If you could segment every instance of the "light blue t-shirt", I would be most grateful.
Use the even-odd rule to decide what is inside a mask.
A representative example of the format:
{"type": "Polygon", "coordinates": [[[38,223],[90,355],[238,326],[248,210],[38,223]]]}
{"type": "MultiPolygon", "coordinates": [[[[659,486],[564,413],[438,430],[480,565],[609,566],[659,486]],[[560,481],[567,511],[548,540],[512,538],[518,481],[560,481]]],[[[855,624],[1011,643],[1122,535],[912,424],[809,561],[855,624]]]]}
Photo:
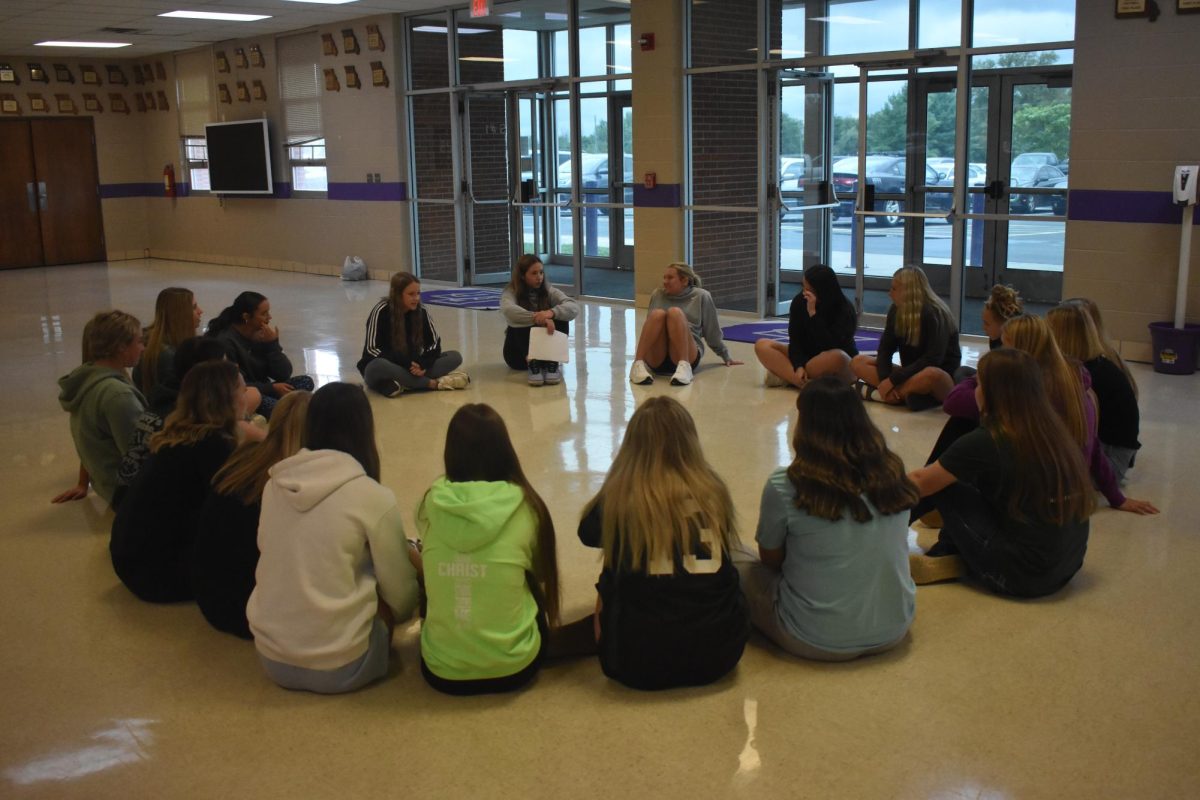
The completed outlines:
{"type": "Polygon", "coordinates": [[[881,517],[868,499],[864,498],[873,516],[869,522],[858,523],[848,514],[836,522],[812,516],[794,506],[795,490],[783,467],[771,474],[763,491],[756,540],[766,549],[786,548],[775,611],[784,629],[798,639],[829,652],[850,652],[894,642],[905,634],[914,616],[915,588],[909,572],[906,511],[881,517]]]}

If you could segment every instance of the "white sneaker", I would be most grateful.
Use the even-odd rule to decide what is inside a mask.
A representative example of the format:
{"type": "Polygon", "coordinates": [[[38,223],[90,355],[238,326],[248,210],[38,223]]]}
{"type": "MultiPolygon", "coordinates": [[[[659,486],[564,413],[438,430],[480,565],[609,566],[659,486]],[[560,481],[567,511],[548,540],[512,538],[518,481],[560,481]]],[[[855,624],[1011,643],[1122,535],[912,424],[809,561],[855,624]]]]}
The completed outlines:
{"type": "Polygon", "coordinates": [[[653,383],[654,378],[643,360],[635,360],[631,367],[629,379],[632,383],[640,385],[647,385],[653,383]]]}
{"type": "Polygon", "coordinates": [[[774,372],[767,371],[764,381],[764,386],[770,388],[775,388],[789,385],[788,382],[773,373],[774,372]]]}
{"type": "Polygon", "coordinates": [[[671,385],[690,385],[693,379],[693,371],[690,363],[684,361],[678,363],[674,374],[671,379],[671,385]]]}
{"type": "Polygon", "coordinates": [[[470,377],[465,371],[455,370],[438,379],[438,390],[455,390],[464,389],[470,382],[470,377]]]}

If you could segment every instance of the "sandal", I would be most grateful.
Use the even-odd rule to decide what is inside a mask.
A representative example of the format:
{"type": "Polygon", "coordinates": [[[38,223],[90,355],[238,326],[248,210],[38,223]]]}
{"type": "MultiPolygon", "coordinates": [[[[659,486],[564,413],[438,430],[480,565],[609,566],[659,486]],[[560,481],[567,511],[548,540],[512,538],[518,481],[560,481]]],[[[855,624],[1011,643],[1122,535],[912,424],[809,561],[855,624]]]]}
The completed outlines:
{"type": "Polygon", "coordinates": [[[857,383],[856,389],[864,402],[876,402],[880,400],[874,387],[861,380],[857,383]]]}

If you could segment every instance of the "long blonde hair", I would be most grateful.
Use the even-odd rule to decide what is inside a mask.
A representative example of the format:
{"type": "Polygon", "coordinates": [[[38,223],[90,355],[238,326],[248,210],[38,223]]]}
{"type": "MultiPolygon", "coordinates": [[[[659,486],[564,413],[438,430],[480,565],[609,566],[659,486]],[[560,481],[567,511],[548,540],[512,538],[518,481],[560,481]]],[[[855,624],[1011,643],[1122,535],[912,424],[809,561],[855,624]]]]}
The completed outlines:
{"type": "Polygon", "coordinates": [[[1063,305],[1075,306],[1084,309],[1092,321],[1102,346],[1105,357],[1119,367],[1129,381],[1136,397],[1138,393],[1138,386],[1128,366],[1108,337],[1106,333],[1100,309],[1097,303],[1090,298],[1078,297],[1064,300],[1063,305]]]}
{"type": "Polygon", "coordinates": [[[715,545],[728,553],[736,543],[735,511],[728,487],[704,457],[694,422],[685,408],[674,399],[662,395],[645,401],[631,417],[622,444],[599,492],[582,511],[585,517],[598,506],[602,516],[602,545],[606,567],[645,572],[650,564],[694,553],[692,540],[701,528],[713,532],[715,545]]]}
{"type": "Polygon", "coordinates": [[[183,379],[175,409],[165,420],[163,429],[152,437],[150,443],[151,451],[156,453],[166,447],[198,443],[214,433],[224,436],[232,442],[236,442],[240,380],[240,374],[234,362],[223,360],[212,360],[195,365],[183,379]]]}
{"type": "Polygon", "coordinates": [[[245,506],[259,501],[273,465],[297,452],[303,447],[307,411],[312,395],[309,391],[295,390],[281,398],[273,410],[267,434],[263,441],[246,441],[238,447],[213,478],[212,483],[217,493],[239,498],[245,506]]]}
{"type": "Polygon", "coordinates": [[[1083,386],[1080,376],[1081,365],[1071,363],[1063,355],[1047,323],[1041,318],[1030,315],[1018,315],[1004,324],[1002,336],[1006,343],[1033,356],[1041,371],[1046,394],[1062,418],[1070,435],[1081,448],[1085,447],[1090,434],[1086,412],[1083,386]]]}
{"type": "Polygon", "coordinates": [[[922,312],[927,306],[945,322],[953,324],[953,316],[949,308],[933,291],[923,270],[916,266],[901,267],[894,273],[893,279],[898,281],[900,298],[896,306],[895,325],[895,333],[911,346],[920,346],[922,312]]]}
{"type": "Polygon", "coordinates": [[[1074,305],[1062,304],[1046,312],[1046,322],[1065,357],[1087,362],[1104,355],[1104,349],[1091,318],[1084,309],[1074,305]]]}
{"type": "Polygon", "coordinates": [[[703,285],[700,277],[690,265],[684,262],[673,262],[668,264],[668,268],[673,268],[689,286],[700,287],[703,285]]]}
{"type": "Polygon", "coordinates": [[[162,290],[157,297],[154,320],[147,332],[146,347],[143,353],[140,372],[141,387],[144,392],[150,392],[158,382],[158,359],[165,345],[174,348],[184,341],[195,336],[193,308],[194,296],[189,289],[178,287],[169,287],[162,290]]]}

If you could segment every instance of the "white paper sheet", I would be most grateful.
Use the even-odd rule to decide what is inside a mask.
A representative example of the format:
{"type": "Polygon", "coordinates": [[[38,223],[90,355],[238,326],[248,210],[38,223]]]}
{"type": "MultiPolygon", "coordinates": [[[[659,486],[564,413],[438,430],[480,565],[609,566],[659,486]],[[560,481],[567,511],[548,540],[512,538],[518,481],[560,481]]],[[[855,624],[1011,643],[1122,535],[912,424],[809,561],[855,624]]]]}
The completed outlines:
{"type": "Polygon", "coordinates": [[[532,359],[565,363],[569,363],[569,336],[558,331],[550,335],[544,327],[535,327],[531,329],[528,357],[532,359]]]}

